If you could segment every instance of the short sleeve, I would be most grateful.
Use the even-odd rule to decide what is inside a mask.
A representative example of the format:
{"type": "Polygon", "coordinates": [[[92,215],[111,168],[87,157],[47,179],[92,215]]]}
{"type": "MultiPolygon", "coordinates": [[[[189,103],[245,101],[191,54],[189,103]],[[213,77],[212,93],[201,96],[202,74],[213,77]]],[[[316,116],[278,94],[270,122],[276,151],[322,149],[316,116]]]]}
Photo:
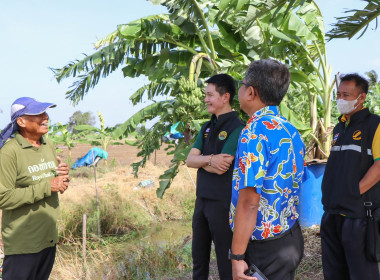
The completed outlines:
{"type": "Polygon", "coordinates": [[[372,152],[374,161],[376,161],[380,160],[380,123],[377,128],[373,139],[372,146],[372,152]]]}
{"type": "Polygon", "coordinates": [[[203,134],[205,126],[205,124],[204,124],[201,129],[200,131],[199,131],[194,144],[193,144],[192,148],[195,148],[201,151],[203,150],[203,134]]]}
{"type": "Polygon", "coordinates": [[[221,152],[221,153],[228,154],[234,156],[235,156],[237,148],[239,137],[241,132],[244,127],[245,126],[241,125],[234,130],[233,131],[227,139],[226,143],[225,143],[221,152]]]}

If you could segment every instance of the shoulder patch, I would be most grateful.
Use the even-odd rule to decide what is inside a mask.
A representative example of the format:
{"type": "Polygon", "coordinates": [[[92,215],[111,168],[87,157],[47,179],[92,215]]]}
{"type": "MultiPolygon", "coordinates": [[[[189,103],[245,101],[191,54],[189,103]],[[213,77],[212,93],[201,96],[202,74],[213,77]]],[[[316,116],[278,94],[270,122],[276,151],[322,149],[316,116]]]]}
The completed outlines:
{"type": "Polygon", "coordinates": [[[225,140],[227,137],[227,132],[225,131],[221,131],[218,136],[219,140],[225,140]]]}
{"type": "Polygon", "coordinates": [[[332,146],[333,145],[334,145],[337,140],[339,136],[339,133],[336,133],[333,138],[332,146]]]}
{"type": "Polygon", "coordinates": [[[210,131],[210,128],[207,128],[204,132],[203,137],[206,138],[207,138],[210,131]]]}

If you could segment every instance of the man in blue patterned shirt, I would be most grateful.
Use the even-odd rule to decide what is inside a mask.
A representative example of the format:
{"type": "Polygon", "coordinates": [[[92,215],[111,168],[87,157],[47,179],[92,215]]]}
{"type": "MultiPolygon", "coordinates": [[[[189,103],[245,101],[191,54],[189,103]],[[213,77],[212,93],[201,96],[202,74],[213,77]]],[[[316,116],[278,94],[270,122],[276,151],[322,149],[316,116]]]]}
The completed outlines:
{"type": "Polygon", "coordinates": [[[280,115],[278,106],[287,92],[290,80],[290,73],[286,66],[274,60],[264,59],[251,63],[241,84],[238,95],[241,109],[248,114],[250,118],[239,139],[233,175],[231,204],[230,209],[230,225],[233,232],[233,240],[230,253],[234,279],[254,279],[243,274],[250,264],[255,264],[269,279],[274,280],[294,279],[296,269],[303,255],[304,243],[301,230],[297,220],[298,216],[295,206],[298,202],[298,194],[303,175],[305,147],[299,133],[296,128],[280,115]]]}

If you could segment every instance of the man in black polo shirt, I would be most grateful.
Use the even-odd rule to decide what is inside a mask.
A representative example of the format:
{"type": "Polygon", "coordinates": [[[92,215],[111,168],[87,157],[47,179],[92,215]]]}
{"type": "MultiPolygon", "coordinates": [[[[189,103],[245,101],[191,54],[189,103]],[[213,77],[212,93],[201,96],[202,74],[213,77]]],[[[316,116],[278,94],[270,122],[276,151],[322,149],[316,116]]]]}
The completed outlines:
{"type": "Polygon", "coordinates": [[[322,259],[325,280],[365,279],[370,280],[379,280],[378,263],[367,259],[365,252],[366,215],[364,201],[371,201],[380,208],[380,117],[369,112],[368,108],[362,108],[368,89],[368,81],[356,74],[350,74],[342,77],[337,94],[337,107],[341,114],[339,121],[333,131],[333,143],[322,183],[322,201],[325,211],[321,223],[322,259]]]}
{"type": "Polygon", "coordinates": [[[231,245],[232,237],[232,232],[229,227],[228,219],[231,196],[231,186],[235,154],[240,133],[244,126],[243,122],[238,118],[238,114],[231,109],[232,100],[236,92],[235,83],[232,77],[226,74],[218,74],[207,80],[205,101],[208,112],[212,114],[211,120],[203,125],[189,154],[186,162],[188,167],[198,168],[196,198],[193,220],[193,238],[192,247],[193,269],[193,279],[208,279],[211,244],[212,241],[215,246],[219,275],[221,280],[232,279],[231,263],[228,259],[228,251],[231,245]]]}

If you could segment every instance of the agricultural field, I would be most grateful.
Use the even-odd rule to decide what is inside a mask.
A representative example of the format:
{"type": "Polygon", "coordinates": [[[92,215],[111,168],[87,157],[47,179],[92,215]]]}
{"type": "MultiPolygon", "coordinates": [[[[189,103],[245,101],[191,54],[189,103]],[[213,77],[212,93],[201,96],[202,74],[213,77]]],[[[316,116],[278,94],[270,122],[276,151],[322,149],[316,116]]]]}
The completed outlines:
{"type": "MultiPolygon", "coordinates": [[[[102,234],[101,242],[97,242],[95,195],[94,177],[93,168],[82,168],[71,171],[72,181],[69,189],[60,197],[62,215],[58,224],[62,243],[58,246],[57,262],[52,273],[52,279],[79,279],[83,274],[82,246],[81,242],[82,226],[80,218],[86,212],[88,216],[87,227],[87,279],[161,279],[167,272],[170,276],[177,277],[179,273],[188,272],[191,261],[191,218],[195,195],[195,189],[185,167],[181,167],[180,172],[175,179],[172,186],[162,199],[157,198],[155,190],[159,183],[158,177],[169,167],[170,159],[162,148],[147,163],[146,167],[140,170],[138,179],[134,177],[130,164],[138,160],[136,148],[128,145],[110,146],[108,149],[109,155],[107,166],[103,159],[97,167],[97,185],[99,193],[100,215],[102,234]],[[153,180],[154,186],[147,188],[139,187],[139,183],[147,180],[153,180]]],[[[78,144],[72,149],[72,157],[73,161],[87,153],[91,145],[78,144]]],[[[67,159],[67,150],[61,147],[63,159],[67,159]]],[[[195,170],[190,170],[191,176],[195,179],[195,170]]]]}
{"type": "MultiPolygon", "coordinates": [[[[72,179],[69,189],[60,197],[61,216],[58,222],[60,241],[57,247],[56,261],[51,276],[52,280],[69,279],[160,279],[164,280],[191,279],[191,219],[195,197],[195,189],[191,177],[195,180],[196,170],[180,166],[178,174],[162,199],[157,198],[156,189],[159,183],[158,177],[170,166],[170,158],[162,148],[147,162],[146,167],[140,170],[138,179],[134,177],[130,164],[138,160],[136,148],[128,145],[111,146],[108,149],[109,155],[107,166],[103,159],[97,166],[96,183],[99,197],[101,236],[100,242],[97,233],[97,215],[94,170],[89,166],[70,171],[72,179]],[[83,257],[82,220],[83,214],[87,214],[86,263],[83,257]],[[140,187],[139,183],[151,179],[155,184],[151,187],[140,187]]],[[[303,260],[298,270],[296,279],[301,280],[309,279],[313,280],[322,279],[319,227],[303,229],[305,240],[305,251],[303,260]]],[[[72,150],[73,161],[87,153],[91,146],[86,144],[77,144],[72,150]]],[[[218,279],[215,256],[213,252],[210,267],[210,280],[218,279]]],[[[61,147],[60,157],[67,160],[67,148],[61,147]]]]}
{"type": "MultiPolygon", "coordinates": [[[[57,261],[52,274],[52,279],[79,279],[83,274],[83,266],[81,240],[81,225],[73,226],[70,216],[82,216],[74,212],[86,209],[88,213],[87,238],[87,278],[95,279],[191,279],[191,219],[195,197],[195,189],[190,176],[195,180],[196,170],[181,166],[178,174],[163,199],[157,199],[155,191],[159,183],[158,178],[169,166],[171,160],[162,147],[147,163],[146,167],[140,170],[138,179],[133,176],[130,164],[137,160],[137,148],[126,145],[109,147],[108,165],[101,161],[97,169],[97,183],[100,200],[100,216],[102,228],[102,242],[96,241],[96,227],[93,204],[95,196],[93,169],[87,168],[72,171],[72,183],[67,192],[61,196],[62,217],[59,223],[62,244],[58,246],[57,261]],[[137,187],[140,182],[151,178],[155,186],[148,188],[137,187]]],[[[304,229],[305,245],[305,256],[298,270],[297,279],[322,279],[319,227],[304,229]]],[[[72,151],[73,160],[85,154],[92,146],[79,144],[72,151]]],[[[215,256],[213,255],[210,267],[210,279],[218,279],[215,256]]],[[[67,151],[62,149],[62,157],[67,158],[67,151]]]]}
{"type": "MultiPolygon", "coordinates": [[[[342,46],[327,43],[338,38],[357,39],[376,30],[380,7],[380,0],[369,0],[357,6],[349,1],[334,1],[344,3],[344,16],[328,1],[265,1],[151,0],[136,2],[133,7],[149,2],[164,9],[139,8],[139,13],[124,9],[121,4],[111,12],[102,5],[85,5],[85,11],[77,3],[66,1],[65,6],[47,5],[37,11],[34,6],[13,7],[9,4],[2,8],[5,20],[9,17],[15,24],[6,25],[10,40],[18,46],[28,45],[30,53],[40,59],[26,65],[24,56],[8,55],[13,59],[4,65],[25,65],[14,69],[7,67],[3,80],[14,86],[3,95],[7,107],[16,92],[34,92],[22,87],[27,83],[11,82],[14,78],[25,77],[36,82],[38,97],[59,105],[55,111],[66,116],[71,109],[55,97],[62,93],[72,105],[84,104],[84,108],[93,110],[104,109],[107,122],[98,110],[100,128],[94,126],[96,122],[90,112],[75,111],[67,123],[50,124],[49,138],[57,145],[57,153],[71,166],[79,157],[83,157],[93,145],[109,152],[108,160],[102,159],[96,167],[83,167],[70,171],[71,181],[68,190],[60,196],[59,238],[55,265],[50,279],[160,279],[164,280],[191,279],[192,214],[194,210],[196,171],[183,165],[196,136],[211,113],[205,101],[205,87],[209,78],[218,73],[229,73],[235,81],[244,80],[247,88],[252,87],[261,100],[261,87],[248,81],[245,73],[251,62],[264,58],[271,58],[287,65],[291,73],[289,91],[279,106],[281,114],[291,122],[300,133],[306,146],[305,161],[326,161],[329,156],[333,135],[332,130],[340,114],[335,102],[340,81],[339,73],[360,72],[369,78],[369,89],[364,106],[376,114],[380,114],[380,84],[375,54],[364,48],[375,45],[365,37],[360,40],[362,46],[346,42],[342,46]],[[110,74],[128,79],[119,85],[108,78],[110,74]],[[34,44],[28,36],[18,36],[27,27],[33,31],[34,44]],[[99,37],[85,28],[88,23],[106,36],[99,37]],[[82,34],[91,35],[96,41],[88,41],[91,50],[82,49],[88,38],[82,34]],[[51,74],[61,87],[50,91],[51,74]],[[79,17],[63,17],[66,8],[69,13],[79,13],[79,17]],[[43,62],[43,69],[49,68],[49,77],[44,74],[37,62],[43,62]],[[350,47],[355,45],[357,52],[353,60],[350,47]],[[111,82],[98,87],[98,83],[105,78],[111,82]],[[117,145],[111,145],[123,137],[129,137],[117,145]],[[162,140],[173,139],[170,145],[162,140]],[[56,39],[45,34],[59,35],[56,39]],[[113,127],[105,126],[110,123],[117,124],[113,127]],[[109,26],[113,20],[121,21],[109,26]],[[170,137],[178,133],[183,137],[170,137]],[[59,93],[63,87],[68,91],[59,93]],[[83,22],[73,22],[77,18],[83,22]],[[69,61],[65,66],[61,61],[69,61]]],[[[319,226],[303,229],[305,244],[304,256],[295,276],[297,280],[323,280],[319,226]]],[[[249,116],[240,109],[236,95],[231,106],[245,123],[249,116]]],[[[210,279],[218,279],[215,254],[211,254],[210,279]]],[[[6,53],[11,53],[18,48],[11,47],[6,53]]]]}

